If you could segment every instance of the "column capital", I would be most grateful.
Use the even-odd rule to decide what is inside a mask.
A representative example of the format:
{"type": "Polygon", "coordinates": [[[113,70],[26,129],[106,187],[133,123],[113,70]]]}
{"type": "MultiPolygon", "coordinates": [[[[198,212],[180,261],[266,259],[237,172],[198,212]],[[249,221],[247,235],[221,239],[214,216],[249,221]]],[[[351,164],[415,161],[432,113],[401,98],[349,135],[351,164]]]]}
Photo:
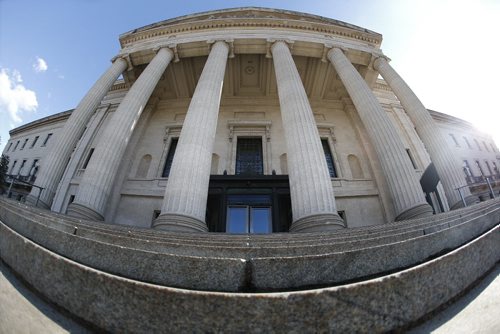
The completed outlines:
{"type": "Polygon", "coordinates": [[[111,62],[114,63],[119,59],[122,59],[126,61],[127,65],[127,71],[130,71],[133,67],[130,57],[130,54],[128,53],[121,53],[111,58],[111,62]]]}
{"type": "Polygon", "coordinates": [[[291,52],[293,49],[294,41],[289,39],[267,39],[266,48],[266,58],[272,58],[272,50],[276,43],[281,42],[285,43],[288,47],[291,52]]]}
{"type": "Polygon", "coordinates": [[[175,44],[170,44],[166,45],[159,45],[151,49],[156,55],[160,50],[164,49],[171,53],[173,57],[175,56],[173,48],[177,49],[177,45],[175,44]]]}
{"type": "Polygon", "coordinates": [[[326,57],[330,57],[330,53],[334,51],[336,49],[340,50],[345,56],[347,56],[348,48],[345,47],[345,46],[338,44],[324,44],[326,50],[327,48],[326,57]]]}
{"type": "Polygon", "coordinates": [[[234,40],[232,39],[222,40],[224,39],[209,39],[211,40],[207,40],[208,50],[209,54],[215,44],[221,42],[221,45],[225,45],[228,48],[229,52],[228,58],[232,58],[234,57],[234,40]],[[231,57],[231,51],[233,52],[231,57]]]}
{"type": "Polygon", "coordinates": [[[378,69],[378,65],[381,60],[385,60],[386,62],[390,62],[391,60],[390,58],[382,54],[374,53],[372,53],[372,61],[373,67],[376,71],[378,69]]]}

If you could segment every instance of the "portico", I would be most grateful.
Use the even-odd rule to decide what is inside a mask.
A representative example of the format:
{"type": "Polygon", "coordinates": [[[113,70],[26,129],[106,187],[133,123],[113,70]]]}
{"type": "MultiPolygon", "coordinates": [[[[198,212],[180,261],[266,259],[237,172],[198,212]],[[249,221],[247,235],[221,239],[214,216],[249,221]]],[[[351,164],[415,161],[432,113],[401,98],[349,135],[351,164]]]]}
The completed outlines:
{"type": "MultiPolygon", "coordinates": [[[[419,178],[395,126],[371,90],[379,72],[396,94],[413,121],[441,177],[448,200],[455,203],[454,189],[461,181],[456,168],[446,161],[444,150],[434,154],[428,143],[438,146],[439,138],[428,139],[433,130],[426,130],[430,117],[422,105],[405,99],[412,92],[390,67],[379,49],[380,35],[330,20],[327,33],[318,33],[327,22],[299,23],[283,13],[282,26],[275,27],[276,18],[270,19],[258,11],[253,16],[217,17],[211,19],[210,28],[189,20],[139,29],[121,36],[122,50],[110,69],[85,97],[86,113],[91,115],[121,73],[130,86],[100,134],[67,210],[68,215],[85,219],[106,220],[107,212],[120,200],[115,191],[126,178],[124,163],[129,156],[141,161],[145,173],[135,173],[142,180],[152,176],[150,165],[156,163],[162,171],[174,138],[176,143],[161,199],[161,209],[151,226],[157,229],[188,232],[207,232],[207,208],[211,175],[234,175],[235,158],[231,153],[229,141],[225,147],[221,141],[231,126],[241,129],[234,141],[254,140],[253,145],[261,146],[261,156],[268,167],[261,169],[264,175],[288,175],[292,217],[290,232],[306,232],[329,231],[349,226],[339,215],[337,189],[346,198],[353,195],[391,198],[381,210],[381,216],[390,221],[429,216],[432,212],[419,183],[419,178]],[[139,153],[139,144],[131,144],[137,135],[139,142],[144,135],[134,132],[152,95],[159,101],[151,113],[159,113],[163,103],[183,112],[170,111],[178,131],[176,137],[167,134],[161,162],[158,156],[149,152],[139,153]],[[365,132],[373,146],[376,163],[362,157],[367,148],[360,144],[337,151],[334,146],[343,144],[335,135],[341,125],[329,120],[332,109],[350,127],[341,101],[351,100],[361,121],[356,127],[365,132]],[[367,184],[381,190],[344,192],[336,179],[345,179],[356,185],[367,184]],[[326,159],[324,142],[330,150],[331,160],[339,175],[332,175],[326,159]],[[262,111],[244,111],[237,101],[241,101],[262,111]],[[191,34],[175,33],[182,27],[198,32],[191,34]],[[258,107],[262,100],[274,105],[268,109],[258,107]],[[189,86],[193,87],[192,93],[183,94],[182,90],[189,86]],[[178,107],[169,101],[179,100],[178,107]],[[172,90],[176,99],[166,93],[172,90]],[[255,28],[244,30],[250,23],[255,28]]],[[[51,189],[56,189],[63,172],[46,163],[37,182],[51,189]]],[[[88,115],[82,119],[68,119],[64,132],[73,134],[73,147],[90,119],[88,115]]],[[[228,203],[247,207],[250,221],[252,209],[272,207],[263,196],[255,206],[240,203],[242,197],[228,197],[228,203]]],[[[71,149],[60,153],[57,159],[70,160],[71,149]]],[[[45,192],[45,203],[50,204],[55,190],[45,192]]],[[[261,213],[266,217],[275,215],[262,209],[261,213]]],[[[169,129],[173,126],[162,124],[169,129]]]]}

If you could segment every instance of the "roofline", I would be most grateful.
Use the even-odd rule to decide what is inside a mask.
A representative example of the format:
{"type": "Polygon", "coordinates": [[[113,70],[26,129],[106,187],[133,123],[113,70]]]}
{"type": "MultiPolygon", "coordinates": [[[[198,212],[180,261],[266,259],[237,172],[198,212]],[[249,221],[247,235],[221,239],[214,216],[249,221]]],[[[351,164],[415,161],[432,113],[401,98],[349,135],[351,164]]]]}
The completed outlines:
{"type": "Polygon", "coordinates": [[[335,25],[339,25],[348,28],[356,30],[361,32],[378,35],[381,37],[381,34],[371,30],[355,25],[346,22],[325,17],[319,15],[283,9],[250,6],[248,7],[239,7],[206,11],[192,14],[188,14],[165,20],[154,23],[131,30],[120,35],[119,39],[125,36],[170,24],[174,24],[185,19],[206,15],[232,12],[236,11],[251,10],[267,11],[278,12],[286,14],[298,15],[308,17],[325,21],[335,25]]]}
{"type": "Polygon", "coordinates": [[[53,123],[62,120],[66,118],[69,118],[70,114],[72,113],[74,109],[72,109],[65,111],[61,112],[48,116],[42,118],[28,123],[15,128],[9,131],[9,133],[10,137],[11,137],[16,134],[35,128],[41,125],[53,123]]]}

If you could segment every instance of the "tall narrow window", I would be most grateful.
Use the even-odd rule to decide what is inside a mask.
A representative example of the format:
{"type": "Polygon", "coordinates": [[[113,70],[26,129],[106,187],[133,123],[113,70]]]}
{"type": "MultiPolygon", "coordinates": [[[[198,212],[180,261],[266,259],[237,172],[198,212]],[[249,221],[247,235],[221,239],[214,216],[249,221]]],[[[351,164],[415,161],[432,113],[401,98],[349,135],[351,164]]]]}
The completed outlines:
{"type": "Polygon", "coordinates": [[[49,140],[53,134],[51,133],[49,133],[45,139],[42,145],[42,146],[46,146],[49,140]]]}
{"type": "Polygon", "coordinates": [[[163,170],[162,177],[168,177],[169,175],[173,160],[176,149],[178,142],[178,138],[172,138],[171,142],[167,156],[163,170]]]}
{"type": "Polygon", "coordinates": [[[150,166],[151,160],[152,160],[152,156],[148,154],[147,154],[143,156],[140,162],[136,172],[136,178],[145,178],[147,177],[150,166]]]}
{"type": "Polygon", "coordinates": [[[93,154],[94,150],[94,148],[91,148],[84,163],[82,167],[82,169],[86,169],[89,162],[93,154]]]}
{"type": "Polygon", "coordinates": [[[34,147],[36,143],[39,138],[39,136],[36,136],[33,141],[33,142],[30,147],[31,148],[33,148],[34,147]]]}
{"type": "Polygon", "coordinates": [[[237,140],[236,165],[235,172],[236,175],[263,175],[263,163],[262,142],[262,138],[244,138],[238,137],[237,140]]]}
{"type": "Polygon", "coordinates": [[[500,174],[500,172],[497,165],[495,161],[492,161],[493,166],[493,170],[495,174],[498,174],[496,175],[500,174]]]}
{"type": "Polygon", "coordinates": [[[490,175],[491,175],[495,174],[493,173],[490,165],[488,161],[486,160],[484,161],[488,170],[490,175]]]}
{"type": "Polygon", "coordinates": [[[19,149],[22,150],[25,148],[25,147],[29,139],[27,138],[26,138],[21,148],[19,149]]]}
{"type": "Polygon", "coordinates": [[[15,148],[14,146],[13,152],[16,150],[20,142],[19,139],[16,143],[15,148]]]}
{"type": "Polygon", "coordinates": [[[10,142],[8,147],[6,151],[7,153],[9,151],[12,145],[12,142],[10,142]]]}
{"type": "Polygon", "coordinates": [[[475,162],[477,167],[480,172],[482,176],[485,176],[484,172],[480,163],[479,160],[476,160],[475,162]]]}
{"type": "Polygon", "coordinates": [[[27,160],[22,160],[22,162],[18,172],[17,175],[20,175],[22,171],[24,166],[25,166],[27,160]]]}
{"type": "Polygon", "coordinates": [[[485,141],[482,141],[483,145],[484,146],[486,151],[489,152],[489,149],[485,141]]]}
{"type": "Polygon", "coordinates": [[[33,182],[37,179],[36,178],[38,171],[39,167],[38,162],[39,161],[38,159],[34,159],[33,163],[31,167],[28,176],[29,174],[29,182],[33,182]]]}
{"type": "Polygon", "coordinates": [[[329,173],[331,178],[337,177],[334,161],[330,147],[327,139],[322,139],[321,141],[323,148],[327,165],[329,173]]]}
{"type": "Polygon", "coordinates": [[[473,175],[472,171],[469,164],[467,160],[463,160],[463,167],[464,173],[466,177],[472,177],[473,175]]]}
{"type": "Polygon", "coordinates": [[[455,134],[449,134],[453,141],[457,147],[461,147],[460,146],[455,136],[453,135],[455,134]]]}
{"type": "Polygon", "coordinates": [[[359,160],[356,155],[351,154],[349,155],[348,156],[348,161],[352,176],[353,179],[360,179],[364,178],[364,176],[359,160]]]}
{"type": "Polygon", "coordinates": [[[414,169],[418,169],[416,164],[411,153],[410,149],[406,149],[406,151],[411,162],[414,169]]]}
{"type": "Polygon", "coordinates": [[[463,138],[466,144],[469,149],[472,149],[472,146],[471,146],[469,141],[468,141],[467,137],[463,136],[463,138]]]}
{"type": "Polygon", "coordinates": [[[482,151],[481,147],[477,139],[474,139],[474,140],[476,144],[476,145],[480,151],[482,151]]]}
{"type": "Polygon", "coordinates": [[[12,176],[15,167],[17,163],[17,160],[14,160],[9,174],[11,174],[12,176]]]}

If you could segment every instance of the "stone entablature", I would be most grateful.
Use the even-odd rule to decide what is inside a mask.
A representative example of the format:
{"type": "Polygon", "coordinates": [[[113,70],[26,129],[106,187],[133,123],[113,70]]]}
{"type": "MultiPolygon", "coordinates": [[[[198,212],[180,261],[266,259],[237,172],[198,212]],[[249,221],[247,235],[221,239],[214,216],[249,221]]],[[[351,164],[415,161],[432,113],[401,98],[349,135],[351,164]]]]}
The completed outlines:
{"type": "Polygon", "coordinates": [[[380,45],[382,38],[380,34],[343,22],[314,15],[290,11],[249,7],[218,11],[214,11],[193,15],[189,15],[161,22],[133,30],[120,36],[120,41],[122,48],[137,42],[162,36],[184,33],[190,33],[202,30],[243,28],[247,29],[260,28],[277,28],[313,31],[317,33],[335,35],[344,38],[359,40],[378,46],[380,45]]]}

